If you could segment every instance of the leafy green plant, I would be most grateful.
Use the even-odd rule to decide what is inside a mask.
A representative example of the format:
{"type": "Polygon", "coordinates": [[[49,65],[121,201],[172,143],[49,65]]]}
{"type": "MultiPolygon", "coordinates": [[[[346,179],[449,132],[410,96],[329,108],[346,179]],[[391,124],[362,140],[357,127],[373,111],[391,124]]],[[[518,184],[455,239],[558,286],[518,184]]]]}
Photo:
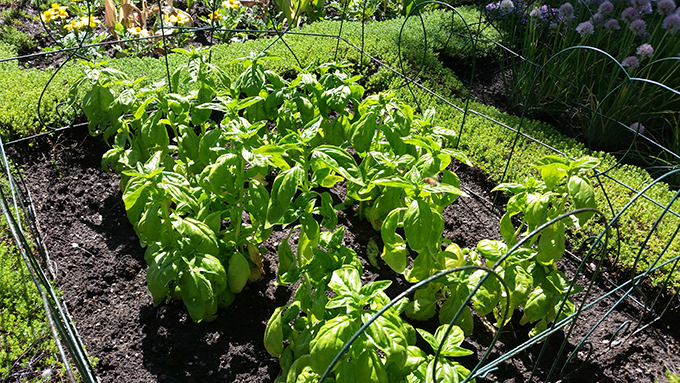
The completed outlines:
{"type": "MultiPolygon", "coordinates": [[[[264,342],[269,354],[280,358],[282,373],[276,381],[295,382],[316,381],[324,374],[339,353],[361,327],[391,301],[383,291],[390,285],[390,281],[377,281],[362,286],[360,276],[363,270],[354,252],[339,245],[342,239],[342,230],[321,237],[320,246],[330,249],[326,252],[316,249],[314,258],[304,269],[302,283],[296,292],[292,302],[275,310],[266,327],[264,342]],[[336,255],[340,253],[348,254],[341,262],[336,255]]],[[[416,330],[398,316],[406,307],[408,300],[404,300],[381,314],[354,341],[345,354],[332,369],[329,376],[337,382],[371,381],[376,382],[414,382],[429,381],[433,367],[434,357],[425,353],[416,346],[416,330]]],[[[459,364],[446,358],[467,355],[473,352],[459,347],[464,339],[463,331],[454,325],[448,338],[444,339],[445,326],[441,326],[434,336],[423,330],[417,331],[436,350],[443,342],[443,350],[438,361],[437,374],[442,381],[454,381],[465,378],[470,372],[459,364]]],[[[288,252],[285,240],[279,249],[279,253],[288,252]]]]}
{"type": "Polygon", "coordinates": [[[325,0],[274,0],[274,3],[278,9],[282,12],[284,18],[284,22],[291,25],[298,26],[302,20],[302,16],[305,15],[312,22],[322,18],[325,13],[324,4],[325,0]]]}
{"type": "MultiPolygon", "coordinates": [[[[546,227],[538,234],[525,241],[520,249],[506,257],[507,248],[504,243],[497,241],[481,241],[476,249],[490,267],[498,267],[510,289],[510,311],[521,306],[524,311],[520,324],[538,322],[530,334],[535,335],[546,329],[549,322],[572,314],[575,308],[568,295],[582,291],[580,286],[572,284],[556,266],[566,250],[565,227],[581,227],[595,214],[591,210],[570,216],[566,219],[557,221],[546,227]]],[[[529,177],[524,184],[504,183],[493,189],[513,193],[507,204],[506,213],[500,220],[500,232],[509,247],[515,245],[521,236],[527,235],[546,223],[572,210],[597,207],[594,189],[584,173],[592,170],[599,164],[599,160],[587,156],[572,162],[556,156],[547,156],[530,165],[541,172],[542,182],[529,177]],[[517,231],[513,225],[511,218],[516,215],[522,218],[517,231]]]]}
{"type": "Polygon", "coordinates": [[[210,111],[191,104],[211,101],[219,91],[231,94],[229,79],[216,68],[204,62],[202,51],[180,51],[191,58],[187,63],[175,71],[170,85],[178,89],[182,73],[188,72],[190,82],[197,84],[198,90],[188,97],[164,92],[162,85],[156,89],[135,91],[136,82],[126,81],[120,72],[92,64],[84,81],[94,81],[91,89],[83,96],[83,108],[90,121],[90,132],[114,138],[113,148],[103,156],[102,164],[123,173],[121,187],[128,216],[143,243],[149,245],[145,257],[150,267],[147,276],[147,283],[157,305],[167,297],[184,300],[194,321],[213,320],[218,306],[229,305],[249,280],[257,280],[263,272],[258,245],[272,232],[264,230],[265,208],[270,197],[262,184],[253,178],[261,173],[245,159],[252,143],[243,137],[258,131],[263,125],[252,125],[246,120],[230,115],[224,120],[236,129],[232,134],[215,128],[216,123],[209,121],[210,111]],[[127,87],[115,99],[111,88],[115,85],[127,87]],[[248,206],[250,221],[244,224],[242,216],[248,206]],[[227,228],[222,227],[222,218],[231,220],[227,228]],[[200,137],[194,132],[194,126],[199,126],[202,132],[200,137]],[[170,140],[169,131],[175,136],[176,144],[170,140]]]}
{"type": "Polygon", "coordinates": [[[510,183],[501,184],[494,189],[513,193],[507,205],[507,212],[501,219],[500,232],[506,242],[487,240],[480,241],[474,251],[452,244],[442,251],[441,229],[432,218],[420,219],[428,210],[425,205],[419,206],[415,202],[406,210],[402,221],[397,220],[397,212],[387,219],[381,231],[385,245],[383,257],[393,269],[400,270],[408,264],[406,245],[417,251],[413,246],[431,243],[429,258],[420,253],[414,260],[412,267],[405,275],[413,281],[425,279],[440,270],[478,263],[498,272],[510,291],[506,297],[499,280],[485,277],[487,272],[467,270],[457,273],[417,291],[415,297],[406,310],[406,314],[413,319],[426,320],[436,315],[438,302],[443,301],[439,314],[440,323],[449,323],[460,308],[462,311],[455,323],[468,335],[473,331],[471,310],[463,305],[470,294],[475,311],[482,317],[493,313],[496,319],[496,326],[504,325],[503,318],[507,309],[511,313],[520,306],[524,313],[520,323],[537,323],[529,335],[536,335],[546,329],[549,323],[571,315],[575,309],[574,303],[567,296],[582,291],[580,286],[575,285],[555,266],[565,252],[565,226],[583,226],[594,215],[590,211],[570,216],[566,222],[559,220],[544,228],[539,234],[526,239],[521,239],[546,223],[574,209],[596,208],[594,189],[583,173],[597,166],[599,161],[589,156],[572,162],[555,156],[547,156],[531,165],[542,173],[542,182],[529,177],[524,184],[510,183]],[[403,222],[406,242],[396,233],[395,227],[403,222]],[[522,219],[516,230],[511,219],[516,215],[522,219]],[[509,254],[509,248],[522,240],[522,246],[509,254]],[[435,222],[429,231],[422,222],[435,222]]]}

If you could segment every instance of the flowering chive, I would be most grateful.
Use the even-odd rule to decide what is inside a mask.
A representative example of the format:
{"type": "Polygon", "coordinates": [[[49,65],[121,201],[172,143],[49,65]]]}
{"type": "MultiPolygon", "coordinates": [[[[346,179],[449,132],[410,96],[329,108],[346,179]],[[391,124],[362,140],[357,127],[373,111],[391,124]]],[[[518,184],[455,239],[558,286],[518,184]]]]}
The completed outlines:
{"type": "Polygon", "coordinates": [[[613,4],[609,1],[605,1],[599,6],[598,11],[598,13],[600,13],[604,15],[608,15],[612,13],[614,9],[614,8],[613,4]]]}
{"type": "Polygon", "coordinates": [[[577,27],[575,31],[579,33],[581,37],[585,37],[586,35],[590,35],[594,34],[594,28],[592,23],[588,21],[587,21],[580,23],[577,27]]]}
{"type": "Polygon", "coordinates": [[[604,15],[600,13],[595,13],[591,19],[592,24],[595,26],[600,26],[604,24],[604,15]]]}
{"type": "Polygon", "coordinates": [[[509,11],[513,9],[514,7],[514,3],[510,0],[502,0],[500,4],[500,9],[503,11],[509,11]]]}
{"type": "Polygon", "coordinates": [[[669,34],[673,35],[676,31],[680,29],[680,15],[676,13],[675,13],[668,16],[664,19],[662,23],[662,27],[667,30],[669,34]]]}
{"type": "Polygon", "coordinates": [[[620,28],[618,21],[615,19],[609,18],[611,19],[606,20],[604,26],[605,24],[605,29],[607,32],[611,32],[615,30],[619,30],[620,28]]]}
{"type": "Polygon", "coordinates": [[[638,19],[640,20],[635,20],[629,25],[629,29],[637,36],[641,36],[645,34],[646,30],[646,23],[642,20],[638,19]]]}
{"type": "Polygon", "coordinates": [[[574,14],[574,9],[572,5],[568,2],[562,5],[559,9],[559,15],[567,19],[572,19],[574,14]]]}
{"type": "Polygon", "coordinates": [[[639,67],[639,60],[634,56],[629,56],[621,62],[621,65],[629,70],[633,70],[639,67]]]}
{"type": "Polygon", "coordinates": [[[641,124],[637,122],[634,123],[629,126],[629,129],[640,134],[643,134],[645,130],[645,127],[641,124]]]}
{"type": "Polygon", "coordinates": [[[658,13],[664,15],[668,15],[672,13],[676,8],[676,4],[675,4],[674,0],[662,0],[657,3],[658,9],[658,13]]]}
{"type": "Polygon", "coordinates": [[[643,60],[647,58],[651,58],[653,55],[654,51],[653,47],[650,44],[646,43],[644,44],[643,44],[637,48],[636,53],[641,58],[639,59],[643,60]]]}
{"type": "Polygon", "coordinates": [[[629,23],[640,18],[640,16],[636,8],[632,7],[628,7],[622,12],[621,17],[625,22],[629,23]]]}

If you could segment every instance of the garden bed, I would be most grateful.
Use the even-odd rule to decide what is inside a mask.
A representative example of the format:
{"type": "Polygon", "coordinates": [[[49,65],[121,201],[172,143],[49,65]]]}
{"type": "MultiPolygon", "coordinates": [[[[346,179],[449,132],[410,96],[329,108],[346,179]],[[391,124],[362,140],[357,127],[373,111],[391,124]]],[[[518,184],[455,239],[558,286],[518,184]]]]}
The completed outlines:
{"type": "MultiPolygon", "coordinates": [[[[145,284],[146,267],[143,256],[144,252],[126,215],[118,185],[119,176],[105,172],[99,164],[106,147],[100,138],[91,138],[82,130],[73,130],[58,136],[45,137],[13,146],[9,152],[21,167],[36,208],[38,223],[56,275],[56,281],[90,355],[98,358],[96,372],[103,382],[166,382],[183,381],[272,382],[280,371],[278,360],[267,353],[262,340],[266,323],[275,308],[288,302],[294,289],[290,286],[278,286],[275,281],[277,259],[276,248],[286,233],[277,230],[263,245],[268,251],[264,256],[265,274],[262,280],[248,286],[228,308],[220,310],[215,322],[195,324],[182,303],[176,302],[155,307],[145,284]]],[[[604,320],[589,339],[593,348],[591,360],[574,379],[603,382],[653,382],[667,369],[676,370],[680,365],[677,332],[662,323],[627,340],[616,348],[609,348],[610,338],[626,320],[636,323],[641,310],[627,301],[604,320]]],[[[497,230],[499,217],[485,202],[473,197],[458,200],[444,212],[446,227],[444,236],[463,246],[472,247],[482,238],[501,238],[497,230]]],[[[392,298],[409,286],[380,260],[381,271],[371,266],[364,256],[368,238],[374,238],[381,247],[380,235],[348,209],[339,213],[339,223],[345,226],[347,234],[343,244],[356,251],[365,269],[363,280],[386,279],[394,281],[386,293],[392,298]]],[[[540,342],[487,376],[489,381],[526,381],[543,346],[540,342]]],[[[582,312],[566,350],[572,351],[580,340],[602,317],[618,298],[614,297],[599,302],[593,309],[582,312]]],[[[527,340],[528,326],[520,326],[517,314],[504,330],[490,357],[495,359],[527,340]]],[[[463,345],[476,352],[460,361],[470,369],[481,358],[492,338],[477,317],[475,334],[463,345]]],[[[492,187],[481,172],[462,165],[456,169],[463,186],[487,198],[492,187]]],[[[537,369],[539,380],[561,344],[564,336],[560,332],[550,339],[541,365],[537,369]]],[[[598,280],[588,301],[609,291],[612,287],[598,280]]],[[[572,276],[575,263],[565,259],[560,267],[572,276]]],[[[432,331],[437,326],[436,319],[415,325],[432,331]]],[[[586,273],[578,283],[585,286],[591,276],[586,273]]],[[[331,191],[337,196],[344,192],[337,187],[331,191]]],[[[677,313],[666,313],[667,319],[677,313]]]]}

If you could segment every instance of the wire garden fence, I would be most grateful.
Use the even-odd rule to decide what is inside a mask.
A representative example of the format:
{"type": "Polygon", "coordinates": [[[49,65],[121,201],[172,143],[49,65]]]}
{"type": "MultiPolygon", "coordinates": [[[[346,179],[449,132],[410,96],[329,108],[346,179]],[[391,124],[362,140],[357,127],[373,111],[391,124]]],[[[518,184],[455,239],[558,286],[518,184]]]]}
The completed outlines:
{"type": "MultiPolygon", "coordinates": [[[[470,25],[456,8],[437,0],[414,4],[404,22],[399,35],[399,65],[392,68],[364,50],[364,34],[359,41],[349,41],[342,33],[346,23],[356,23],[342,17],[336,34],[310,36],[336,40],[336,47],[344,46],[361,53],[360,65],[378,66],[401,77],[400,87],[407,87],[418,109],[426,109],[420,95],[425,94],[456,110],[460,123],[454,147],[463,146],[476,135],[475,127],[469,123],[470,115],[484,118],[511,138],[500,158],[505,158],[499,182],[509,182],[513,166],[523,166],[516,162],[523,143],[530,142],[544,147],[556,155],[576,161],[567,154],[524,131],[530,113],[546,103],[538,94],[548,86],[559,96],[551,100],[548,109],[556,113],[569,113],[577,121],[584,122],[585,141],[590,145],[601,121],[621,127],[630,136],[616,161],[605,169],[590,169],[586,177],[600,189],[604,199],[601,210],[587,208],[566,212],[538,226],[502,253],[493,266],[462,266],[439,272],[405,290],[365,323],[343,347],[319,381],[324,381],[355,340],[388,309],[427,284],[463,273],[482,270],[483,276],[464,299],[450,321],[450,325],[458,322],[488,280],[496,280],[504,290],[499,326],[485,353],[464,380],[484,378],[537,344],[541,347],[538,358],[533,361],[529,381],[556,381],[573,376],[603,347],[612,348],[658,321],[677,304],[676,270],[680,254],[672,252],[680,226],[680,216],[675,203],[680,193],[676,192],[669,201],[659,201],[647,192],[657,184],[670,181],[678,174],[678,154],[668,149],[638,128],[635,132],[609,112],[616,111],[608,101],[627,88],[627,108],[639,107],[640,87],[652,87],[672,98],[680,93],[671,87],[645,78],[632,77],[622,64],[601,49],[588,46],[567,47],[543,62],[533,62],[496,41],[485,41],[480,28],[493,28],[494,24],[483,24],[482,15],[487,11],[481,6],[480,20],[470,25]],[[475,62],[477,46],[481,43],[492,44],[508,58],[503,74],[521,66],[525,70],[521,88],[521,114],[516,124],[510,125],[475,109],[470,96],[457,100],[447,98],[418,82],[422,66],[406,64],[402,57],[402,33],[408,21],[422,24],[425,47],[428,40],[422,12],[430,6],[449,11],[452,21],[461,20],[464,28],[452,28],[451,36],[467,41],[462,49],[471,49],[470,85],[476,80],[475,62]],[[491,356],[509,316],[511,289],[495,267],[521,253],[523,245],[534,242],[558,223],[570,221],[584,213],[592,215],[601,229],[593,235],[574,239],[563,260],[573,271],[563,287],[567,295],[574,294],[574,310],[568,310],[565,299],[555,310],[554,319],[538,330],[530,339],[498,356],[491,356]],[[594,107],[583,102],[583,97],[576,96],[586,87],[589,77],[575,78],[568,72],[572,60],[608,61],[622,73],[609,86],[607,95],[594,107]],[[607,272],[616,269],[623,241],[629,231],[636,230],[635,223],[621,218],[643,204],[655,207],[655,220],[647,225],[648,231],[637,248],[632,268],[625,278],[612,279],[607,272]],[[632,155],[639,154],[641,145],[661,153],[667,172],[660,174],[658,164],[650,164],[657,172],[656,180],[646,185],[630,185],[617,178],[615,170],[623,166],[632,155]],[[636,315],[623,323],[613,335],[598,333],[598,328],[611,313],[624,306],[632,308],[636,315]],[[622,208],[611,202],[611,184],[628,190],[633,196],[622,208]],[[584,328],[583,315],[595,311],[598,320],[584,328]],[[659,226],[671,226],[670,235],[659,238],[659,226]],[[655,289],[644,288],[652,276],[658,283],[655,289]],[[648,244],[656,240],[662,245],[651,250],[648,244]]],[[[49,253],[41,239],[30,194],[20,175],[11,166],[4,149],[15,142],[0,144],[4,172],[10,187],[0,198],[2,209],[18,248],[41,295],[49,323],[69,378],[75,382],[74,369],[78,371],[83,381],[97,382],[95,372],[86,354],[73,320],[53,289],[49,253]]],[[[271,15],[275,28],[266,30],[221,28],[212,17],[212,25],[200,28],[165,26],[160,16],[160,35],[144,36],[139,34],[118,40],[90,43],[89,32],[82,33],[75,45],[41,54],[64,54],[68,57],[59,65],[52,78],[70,61],[83,57],[90,48],[155,40],[162,44],[169,92],[173,92],[171,75],[174,71],[169,61],[167,39],[189,33],[203,32],[209,42],[216,42],[216,34],[243,33],[273,37],[265,51],[276,44],[284,44],[302,69],[308,64],[300,61],[286,41],[291,35],[309,35],[297,31],[294,21],[285,26],[276,23],[277,17],[271,15]]],[[[71,105],[60,104],[57,109],[63,126],[46,126],[47,134],[88,124],[76,122],[79,111],[71,105]]],[[[437,362],[443,346],[443,342],[437,351],[428,381],[445,381],[437,373],[437,362]]],[[[496,199],[484,201],[503,213],[507,208],[496,199]]],[[[462,184],[461,188],[474,198],[484,199],[462,184]]],[[[301,13],[301,1],[296,9],[287,10],[293,15],[301,13]]],[[[214,3],[208,7],[213,16],[220,4],[214,3]]],[[[273,7],[262,7],[263,12],[275,12],[273,7]]],[[[599,73],[601,68],[595,64],[590,71],[599,73]]],[[[168,5],[160,2],[156,5],[159,10],[168,5]]],[[[422,63],[426,60],[427,51],[423,48],[422,63]]],[[[88,3],[88,13],[93,14],[92,4],[88,3]]],[[[24,56],[4,60],[15,60],[28,58],[24,56]]],[[[450,326],[444,336],[444,340],[451,330],[450,326]]],[[[364,0],[363,9],[370,5],[364,0]]]]}

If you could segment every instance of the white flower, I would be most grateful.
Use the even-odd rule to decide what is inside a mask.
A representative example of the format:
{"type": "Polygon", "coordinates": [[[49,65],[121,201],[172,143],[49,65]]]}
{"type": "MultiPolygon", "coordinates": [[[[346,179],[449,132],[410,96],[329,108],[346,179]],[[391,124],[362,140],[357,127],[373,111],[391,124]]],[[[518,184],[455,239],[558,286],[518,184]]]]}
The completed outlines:
{"type": "Polygon", "coordinates": [[[500,9],[503,11],[509,11],[513,9],[514,9],[514,3],[510,0],[502,0],[500,4],[500,9]]]}
{"type": "Polygon", "coordinates": [[[588,21],[586,21],[581,23],[577,26],[576,31],[577,32],[582,36],[580,37],[585,37],[586,35],[590,35],[594,34],[594,28],[592,23],[588,21]]]}

